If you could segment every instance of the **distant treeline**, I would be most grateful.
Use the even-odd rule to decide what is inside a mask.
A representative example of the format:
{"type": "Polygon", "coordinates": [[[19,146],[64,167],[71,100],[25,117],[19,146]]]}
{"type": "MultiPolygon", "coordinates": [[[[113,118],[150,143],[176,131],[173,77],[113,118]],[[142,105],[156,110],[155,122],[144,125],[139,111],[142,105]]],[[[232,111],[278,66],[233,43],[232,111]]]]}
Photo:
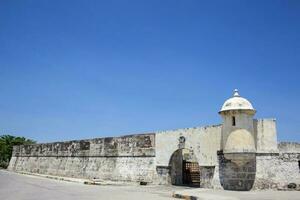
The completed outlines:
{"type": "Polygon", "coordinates": [[[9,135],[1,135],[0,138],[0,168],[7,168],[12,155],[13,146],[16,145],[28,144],[32,144],[36,143],[36,142],[30,139],[27,139],[23,137],[17,137],[9,135]]]}

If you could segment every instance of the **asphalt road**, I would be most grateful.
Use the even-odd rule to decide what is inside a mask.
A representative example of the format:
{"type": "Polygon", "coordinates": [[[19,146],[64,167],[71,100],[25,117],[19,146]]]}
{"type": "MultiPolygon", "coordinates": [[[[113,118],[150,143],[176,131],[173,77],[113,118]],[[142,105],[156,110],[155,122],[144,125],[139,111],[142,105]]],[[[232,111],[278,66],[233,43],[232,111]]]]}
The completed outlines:
{"type": "Polygon", "coordinates": [[[166,186],[145,186],[133,185],[117,186],[115,185],[105,186],[85,185],[81,183],[75,183],[55,180],[33,176],[23,175],[11,172],[0,170],[0,200],[130,200],[174,200],[176,199],[171,197],[174,191],[179,194],[196,196],[202,200],[284,200],[300,200],[300,192],[294,191],[256,191],[242,192],[193,188],[166,186]]]}
{"type": "Polygon", "coordinates": [[[0,170],[0,200],[103,200],[142,200],[167,200],[174,199],[171,196],[172,192],[172,188],[168,187],[150,186],[101,186],[87,185],[62,181],[53,180],[45,178],[23,175],[0,170]]]}

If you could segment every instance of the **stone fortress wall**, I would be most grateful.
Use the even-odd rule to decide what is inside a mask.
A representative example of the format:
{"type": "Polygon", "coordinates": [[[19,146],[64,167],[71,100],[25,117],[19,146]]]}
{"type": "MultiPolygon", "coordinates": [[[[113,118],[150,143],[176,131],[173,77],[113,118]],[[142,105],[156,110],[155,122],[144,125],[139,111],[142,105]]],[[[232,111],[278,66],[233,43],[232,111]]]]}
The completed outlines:
{"type": "Polygon", "coordinates": [[[111,138],[105,138],[86,140],[82,140],[41,144],[15,146],[13,150],[13,155],[8,169],[15,171],[21,171],[44,174],[91,179],[93,178],[116,181],[152,181],[153,175],[155,171],[155,134],[142,134],[111,138]]]}
{"type": "Polygon", "coordinates": [[[155,184],[170,184],[172,181],[171,170],[171,157],[178,149],[187,149],[196,159],[200,167],[200,186],[205,188],[230,189],[237,190],[249,187],[249,189],[286,188],[288,184],[293,183],[300,184],[299,162],[300,158],[300,143],[277,143],[276,122],[272,119],[253,120],[254,128],[255,145],[257,150],[256,159],[239,168],[229,161],[225,159],[221,151],[222,125],[209,126],[156,132],[156,133],[126,136],[111,138],[105,138],[31,145],[15,146],[13,152],[13,156],[10,162],[9,170],[30,172],[44,174],[72,177],[118,181],[147,182],[155,184]]]}
{"type": "Polygon", "coordinates": [[[256,176],[254,186],[255,189],[295,189],[300,190],[300,143],[292,142],[279,142],[278,145],[278,153],[272,153],[268,154],[261,153],[257,154],[256,159],[256,176]]]}

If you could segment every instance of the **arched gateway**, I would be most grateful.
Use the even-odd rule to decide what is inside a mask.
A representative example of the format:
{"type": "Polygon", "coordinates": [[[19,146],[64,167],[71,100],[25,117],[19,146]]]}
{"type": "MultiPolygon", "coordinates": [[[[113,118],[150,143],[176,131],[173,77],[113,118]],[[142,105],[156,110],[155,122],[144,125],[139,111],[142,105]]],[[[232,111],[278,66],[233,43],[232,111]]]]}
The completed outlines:
{"type": "Polygon", "coordinates": [[[179,149],[174,152],[171,157],[170,160],[169,164],[171,184],[174,185],[183,185],[193,187],[200,187],[200,170],[199,165],[197,159],[192,150],[183,148],[184,149],[179,149]]]}

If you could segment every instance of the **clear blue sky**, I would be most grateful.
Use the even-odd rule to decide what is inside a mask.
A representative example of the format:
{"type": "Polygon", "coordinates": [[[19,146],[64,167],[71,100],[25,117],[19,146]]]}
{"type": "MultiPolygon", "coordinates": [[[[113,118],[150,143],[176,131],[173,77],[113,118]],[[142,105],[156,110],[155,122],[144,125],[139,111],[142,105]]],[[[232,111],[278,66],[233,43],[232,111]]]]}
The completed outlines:
{"type": "Polygon", "coordinates": [[[0,134],[10,134],[24,136],[42,142],[112,136],[198,126],[222,123],[218,112],[224,101],[231,96],[233,88],[238,88],[241,95],[249,99],[257,110],[256,118],[277,118],[279,140],[300,141],[300,1],[266,1],[243,1],[155,0],[147,1],[135,0],[83,1],[69,0],[0,0],[0,134]]]}

